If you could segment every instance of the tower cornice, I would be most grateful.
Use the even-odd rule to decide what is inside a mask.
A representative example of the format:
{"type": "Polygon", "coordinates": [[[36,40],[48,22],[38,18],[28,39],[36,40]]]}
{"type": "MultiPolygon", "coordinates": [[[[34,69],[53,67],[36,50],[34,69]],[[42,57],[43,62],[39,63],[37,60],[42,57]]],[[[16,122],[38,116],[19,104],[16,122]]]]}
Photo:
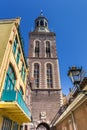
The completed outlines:
{"type": "Polygon", "coordinates": [[[41,57],[29,57],[29,59],[43,59],[46,60],[46,59],[50,60],[48,59],[53,60],[58,60],[58,58],[57,57],[53,58],[49,58],[41,57]]]}
{"type": "Polygon", "coordinates": [[[30,31],[29,36],[32,35],[37,35],[35,36],[40,35],[41,36],[42,35],[46,36],[45,35],[51,36],[55,36],[57,35],[53,32],[31,32],[30,31]]]}

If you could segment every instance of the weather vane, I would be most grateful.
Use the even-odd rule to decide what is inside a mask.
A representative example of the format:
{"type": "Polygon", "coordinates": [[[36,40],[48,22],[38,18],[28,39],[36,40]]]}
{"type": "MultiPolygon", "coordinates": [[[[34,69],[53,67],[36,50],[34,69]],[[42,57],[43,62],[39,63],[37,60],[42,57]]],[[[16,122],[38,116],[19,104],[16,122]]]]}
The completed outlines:
{"type": "Polygon", "coordinates": [[[40,14],[42,17],[43,13],[43,10],[41,10],[40,14]]]}

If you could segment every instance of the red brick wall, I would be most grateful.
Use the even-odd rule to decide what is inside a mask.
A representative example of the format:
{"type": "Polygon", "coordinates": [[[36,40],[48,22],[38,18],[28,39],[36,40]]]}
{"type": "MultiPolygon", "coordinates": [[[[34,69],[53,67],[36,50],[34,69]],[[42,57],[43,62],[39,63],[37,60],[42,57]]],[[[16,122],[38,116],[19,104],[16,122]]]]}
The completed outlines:
{"type": "Polygon", "coordinates": [[[45,46],[44,45],[46,40],[50,40],[51,42],[51,52],[53,56],[51,57],[56,58],[57,58],[56,48],[56,44],[55,35],[53,32],[50,36],[50,33],[30,33],[30,37],[29,46],[29,57],[33,57],[33,54],[34,50],[33,52],[34,48],[34,40],[40,40],[40,58],[44,58],[45,56],[45,46]]]}
{"type": "Polygon", "coordinates": [[[47,121],[51,122],[53,118],[56,114],[57,113],[59,108],[60,108],[61,102],[61,96],[59,91],[57,90],[61,88],[60,83],[59,69],[58,62],[57,54],[56,49],[56,44],[55,33],[50,32],[48,33],[43,33],[34,32],[30,33],[30,40],[29,55],[29,59],[28,63],[29,67],[29,76],[31,80],[32,75],[34,70],[33,69],[33,63],[38,62],[40,63],[41,70],[40,71],[40,86],[39,88],[43,90],[41,91],[42,90],[37,90],[37,93],[34,89],[31,93],[32,107],[32,112],[33,120],[35,121],[39,121],[40,119],[40,113],[42,112],[46,112],[46,121],[47,121]],[[57,89],[54,91],[50,90],[50,95],[48,91],[49,90],[44,90],[45,87],[45,89],[47,88],[46,83],[45,65],[47,62],[50,63],[52,63],[53,67],[53,72],[52,70],[53,76],[53,89],[57,89]],[[39,58],[35,58],[33,54],[34,54],[34,40],[37,40],[35,39],[40,40],[40,56],[39,58]],[[50,58],[46,58],[45,55],[45,40],[49,40],[51,44],[50,43],[52,57],[50,58]]]}
{"type": "Polygon", "coordinates": [[[46,112],[46,118],[47,116],[46,120],[48,121],[52,121],[53,118],[58,111],[58,110],[60,106],[60,96],[59,92],[55,91],[57,92],[52,91],[48,92],[50,91],[42,91],[38,90],[36,93],[36,91],[32,91],[31,97],[32,99],[32,115],[34,120],[40,120],[40,113],[42,112],[46,112]]]}
{"type": "Polygon", "coordinates": [[[29,61],[29,63],[30,67],[29,65],[30,71],[29,75],[30,73],[30,77],[32,77],[33,69],[33,63],[36,61],[37,64],[39,62],[41,65],[40,80],[40,85],[41,83],[40,88],[45,88],[45,83],[46,85],[45,80],[46,80],[45,77],[46,79],[45,68],[45,63],[48,62],[49,64],[49,62],[53,64],[54,68],[52,69],[54,69],[52,73],[53,73],[53,84],[54,82],[53,88],[55,88],[59,89],[60,87],[60,79],[57,67],[57,59],[37,59],[33,58],[35,59],[30,58],[29,61]]]}

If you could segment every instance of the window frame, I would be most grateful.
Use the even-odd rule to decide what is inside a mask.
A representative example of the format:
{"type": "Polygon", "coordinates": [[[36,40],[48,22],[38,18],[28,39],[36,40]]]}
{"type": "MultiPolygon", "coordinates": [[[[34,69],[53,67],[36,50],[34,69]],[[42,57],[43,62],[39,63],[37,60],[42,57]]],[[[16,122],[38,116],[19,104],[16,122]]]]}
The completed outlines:
{"type": "Polygon", "coordinates": [[[46,41],[46,56],[47,58],[51,58],[51,53],[50,42],[48,41],[46,41]]]}
{"type": "Polygon", "coordinates": [[[14,40],[13,47],[13,53],[15,56],[16,53],[18,41],[17,36],[16,36],[14,40]]]}
{"type": "Polygon", "coordinates": [[[14,70],[12,66],[10,64],[5,78],[4,87],[5,90],[14,90],[15,85],[16,81],[16,78],[14,70]]]}
{"type": "Polygon", "coordinates": [[[40,55],[40,42],[39,41],[35,41],[35,57],[39,57],[40,55]]]}
{"type": "Polygon", "coordinates": [[[16,58],[16,62],[18,66],[19,63],[21,52],[19,48],[18,50],[16,58]]]}
{"type": "Polygon", "coordinates": [[[52,65],[49,63],[46,64],[46,69],[47,81],[47,88],[53,88],[53,82],[52,69],[52,65]]]}
{"type": "Polygon", "coordinates": [[[34,63],[34,78],[36,87],[39,88],[39,81],[40,83],[39,79],[40,67],[38,63],[34,63]]]}

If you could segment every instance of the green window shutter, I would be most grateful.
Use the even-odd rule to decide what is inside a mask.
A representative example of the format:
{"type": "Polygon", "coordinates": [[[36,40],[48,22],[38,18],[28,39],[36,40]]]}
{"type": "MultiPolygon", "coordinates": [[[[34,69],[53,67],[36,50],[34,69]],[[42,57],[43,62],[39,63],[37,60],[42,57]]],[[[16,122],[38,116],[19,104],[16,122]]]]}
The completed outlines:
{"type": "Polygon", "coordinates": [[[25,81],[26,72],[24,68],[24,62],[22,65],[21,74],[22,80],[25,81]]]}
{"type": "Polygon", "coordinates": [[[7,90],[13,90],[15,85],[16,79],[15,74],[12,67],[10,65],[9,68],[7,72],[4,85],[4,89],[7,90]]]}
{"type": "Polygon", "coordinates": [[[18,51],[16,59],[16,63],[18,64],[19,63],[20,55],[20,50],[18,48],[18,51]]]}
{"type": "Polygon", "coordinates": [[[18,41],[17,38],[15,38],[13,46],[13,53],[15,54],[16,53],[17,45],[18,41]]]}
{"type": "Polygon", "coordinates": [[[21,86],[19,91],[21,95],[22,97],[23,95],[23,90],[21,86]]]}
{"type": "Polygon", "coordinates": [[[24,71],[23,77],[23,81],[25,81],[26,72],[24,71]]]}

